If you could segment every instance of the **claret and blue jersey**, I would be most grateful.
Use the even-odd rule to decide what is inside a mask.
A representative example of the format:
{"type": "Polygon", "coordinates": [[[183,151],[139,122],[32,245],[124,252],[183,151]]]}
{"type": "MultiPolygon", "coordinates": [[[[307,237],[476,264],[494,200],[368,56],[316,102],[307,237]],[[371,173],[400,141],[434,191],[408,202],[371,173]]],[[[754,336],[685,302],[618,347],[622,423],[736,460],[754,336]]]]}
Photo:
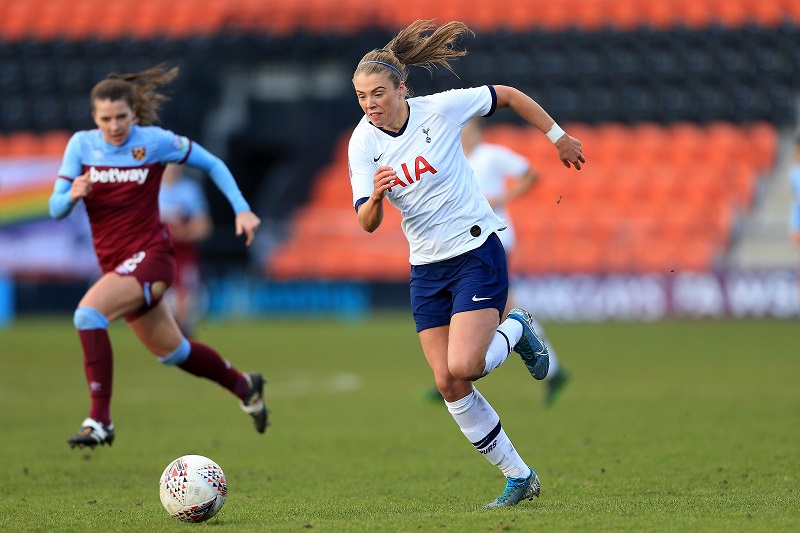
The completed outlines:
{"type": "Polygon", "coordinates": [[[55,218],[66,216],[74,205],[69,196],[72,180],[87,172],[93,189],[83,200],[89,216],[95,248],[102,271],[107,272],[136,252],[154,246],[171,246],[167,232],[160,221],[158,197],[163,171],[167,163],[182,163],[206,171],[228,200],[236,213],[251,210],[227,167],[220,159],[187,138],[156,126],[143,126],[133,125],[128,139],[120,146],[107,143],[99,130],[80,131],[74,134],[67,145],[54,192],[50,200],[51,215],[55,218]]]}
{"type": "Polygon", "coordinates": [[[133,252],[169,240],[159,219],[158,196],[162,175],[166,162],[185,162],[192,149],[191,141],[159,127],[151,126],[145,127],[133,126],[129,138],[120,147],[107,143],[98,129],[76,132],[68,143],[59,173],[59,178],[70,182],[76,177],[88,172],[93,190],[84,200],[91,225],[95,248],[103,271],[109,271],[133,252]]]}

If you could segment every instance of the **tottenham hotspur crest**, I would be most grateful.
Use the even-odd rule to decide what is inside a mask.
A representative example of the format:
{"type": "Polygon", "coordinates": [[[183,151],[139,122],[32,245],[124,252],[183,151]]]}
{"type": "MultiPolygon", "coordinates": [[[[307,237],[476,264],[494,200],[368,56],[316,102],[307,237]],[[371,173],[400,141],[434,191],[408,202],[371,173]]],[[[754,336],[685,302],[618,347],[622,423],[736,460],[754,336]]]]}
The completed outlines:
{"type": "Polygon", "coordinates": [[[429,135],[430,128],[429,127],[427,128],[423,126],[422,129],[423,134],[425,134],[426,138],[426,142],[429,143],[431,142],[431,138],[429,135]]]}
{"type": "Polygon", "coordinates": [[[138,161],[142,161],[145,158],[146,154],[146,150],[144,146],[139,146],[137,147],[133,147],[132,150],[132,154],[134,158],[138,161]]]}

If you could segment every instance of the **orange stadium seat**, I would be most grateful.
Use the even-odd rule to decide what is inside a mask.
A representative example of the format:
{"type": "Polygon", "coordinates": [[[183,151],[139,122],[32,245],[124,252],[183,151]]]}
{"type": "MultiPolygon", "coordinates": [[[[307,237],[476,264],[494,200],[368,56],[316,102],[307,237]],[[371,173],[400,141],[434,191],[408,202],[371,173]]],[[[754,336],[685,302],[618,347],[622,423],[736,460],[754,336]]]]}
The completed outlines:
{"type": "Polygon", "coordinates": [[[6,155],[13,157],[25,157],[38,155],[41,153],[42,143],[40,138],[36,133],[25,131],[21,131],[10,134],[6,136],[6,155]]]}
{"type": "Polygon", "coordinates": [[[771,168],[774,164],[777,150],[778,131],[770,124],[763,122],[750,125],[746,132],[747,143],[751,147],[750,152],[756,156],[757,171],[761,172],[771,168]]]}
{"type": "Polygon", "coordinates": [[[31,157],[44,156],[59,157],[63,155],[67,143],[71,135],[69,132],[61,131],[52,131],[39,134],[26,131],[21,131],[8,134],[4,136],[0,135],[0,157],[31,157]]]}
{"type": "Polygon", "coordinates": [[[71,136],[70,132],[60,131],[43,132],[40,137],[41,147],[40,155],[55,156],[62,156],[65,150],[67,144],[71,136]]]}
{"type": "Polygon", "coordinates": [[[800,3],[794,0],[625,0],[500,0],[493,2],[478,0],[410,0],[388,4],[378,13],[370,13],[356,0],[310,0],[306,2],[243,0],[235,2],[224,0],[161,0],[104,2],[97,0],[54,1],[29,0],[0,3],[0,34],[7,40],[14,41],[28,37],[51,39],[63,35],[74,40],[94,36],[109,39],[132,35],[145,38],[161,35],[180,37],[209,34],[230,28],[265,31],[275,35],[287,35],[300,30],[322,33],[352,34],[364,28],[379,27],[395,30],[417,19],[462,20],[479,32],[498,30],[526,31],[538,28],[554,31],[575,28],[594,31],[610,25],[624,31],[644,26],[665,30],[678,24],[701,29],[715,23],[736,28],[754,21],[762,25],[773,26],[785,20],[800,21],[800,3]]]}
{"type": "Polygon", "coordinates": [[[713,268],[716,257],[716,248],[714,244],[704,240],[688,240],[676,246],[679,268],[684,271],[695,272],[706,272],[713,268]]]}
{"type": "Polygon", "coordinates": [[[709,21],[712,20],[713,14],[709,1],[689,0],[673,0],[673,9],[678,20],[684,25],[691,28],[701,28],[707,26],[709,21]]]}
{"type": "Polygon", "coordinates": [[[561,201],[569,205],[574,202],[587,206],[604,201],[608,195],[610,184],[616,177],[619,167],[594,161],[589,163],[587,158],[587,162],[583,167],[581,171],[573,174],[565,174],[562,169],[566,170],[564,166],[554,167],[548,170],[547,178],[555,184],[557,194],[556,198],[561,197],[561,201]]]}
{"type": "Polygon", "coordinates": [[[732,190],[733,204],[739,208],[745,210],[749,210],[752,205],[759,176],[757,169],[753,167],[748,168],[734,165],[729,165],[725,171],[725,177],[728,187],[732,190]]]}
{"type": "Polygon", "coordinates": [[[628,1],[613,1],[608,3],[604,8],[606,11],[609,23],[620,30],[629,31],[634,29],[641,25],[643,18],[644,3],[660,3],[658,2],[650,2],[647,0],[630,0],[628,1]]]}
{"type": "MultiPolygon", "coordinates": [[[[530,2],[525,2],[520,1],[516,2],[511,2],[502,10],[492,6],[492,9],[496,9],[502,18],[501,22],[496,25],[489,25],[488,28],[497,27],[505,28],[511,31],[526,31],[539,25],[537,22],[537,17],[538,11],[532,7],[530,2]]],[[[479,5],[490,6],[493,4],[488,2],[479,2],[479,5]]]]}
{"type": "Polygon", "coordinates": [[[59,37],[64,23],[63,13],[59,3],[43,3],[38,11],[35,22],[31,28],[31,36],[38,40],[46,41],[55,39],[59,37]]]}
{"type": "MultiPolygon", "coordinates": [[[[711,20],[723,26],[737,28],[755,20],[755,15],[750,4],[747,0],[730,1],[722,0],[717,0],[710,3],[712,12],[711,20]]],[[[768,4],[771,2],[758,2],[762,4],[768,4]]]]}
{"type": "MultiPolygon", "coordinates": [[[[541,157],[551,159],[553,147],[549,142],[538,147],[534,139],[542,136],[528,128],[501,125],[487,128],[486,141],[511,143],[541,171],[540,181],[529,194],[508,206],[517,234],[517,246],[509,261],[512,274],[600,272],[612,273],[711,269],[717,252],[727,248],[736,213],[750,208],[760,166],[773,160],[777,134],[768,124],[740,126],[718,122],[704,126],[681,122],[670,126],[647,124],[632,126],[613,125],[569,127],[570,131],[577,131],[592,152],[617,151],[619,160],[591,160],[580,173],[563,168],[560,163],[538,164],[541,157]],[[644,154],[635,162],[623,157],[627,149],[638,149],[644,154]],[[735,157],[743,151],[762,153],[751,160],[735,157]],[[722,156],[702,157],[709,150],[722,152],[722,156]],[[541,254],[542,247],[553,253],[541,254]]],[[[285,278],[308,276],[311,271],[333,278],[344,276],[348,279],[406,279],[408,274],[407,245],[399,227],[401,217],[395,208],[386,208],[384,223],[374,235],[367,234],[357,224],[347,183],[346,142],[349,130],[335,150],[335,160],[318,174],[309,203],[297,213],[289,242],[300,242],[304,245],[285,245],[264,265],[268,275],[285,278]],[[351,263],[350,270],[334,265],[351,263]],[[302,259],[290,259],[291,254],[302,254],[302,259]],[[338,255],[336,259],[321,257],[330,254],[338,255]]]]}
{"type": "Polygon", "coordinates": [[[609,199],[611,203],[616,205],[633,204],[637,204],[642,202],[646,194],[646,179],[641,166],[620,166],[615,172],[613,179],[613,183],[607,185],[610,192],[609,199]]]}
{"type": "Polygon", "coordinates": [[[639,4],[642,24],[660,30],[664,30],[674,26],[678,18],[671,2],[643,0],[639,4]]]}
{"type": "Polygon", "coordinates": [[[679,200],[680,182],[682,178],[679,174],[678,169],[668,165],[658,164],[647,169],[646,186],[644,203],[655,205],[667,205],[679,200]]]}
{"type": "Polygon", "coordinates": [[[602,267],[597,270],[601,273],[614,274],[624,274],[634,272],[635,260],[632,249],[630,245],[618,246],[607,244],[603,247],[603,252],[600,259],[602,267]]]}
{"type": "Polygon", "coordinates": [[[582,0],[578,6],[571,12],[574,18],[570,26],[574,26],[591,31],[596,31],[604,26],[612,24],[609,18],[610,13],[606,6],[607,0],[582,0]]]}
{"type": "Polygon", "coordinates": [[[599,240],[594,240],[587,238],[573,246],[572,272],[576,272],[582,274],[603,273],[605,270],[604,260],[607,253],[607,243],[599,240]]]}
{"type": "Polygon", "coordinates": [[[796,22],[800,20],[800,3],[795,0],[783,0],[782,5],[785,17],[796,22]]]}
{"type": "Polygon", "coordinates": [[[30,36],[35,25],[36,21],[36,13],[30,4],[34,4],[34,2],[29,3],[23,2],[7,2],[0,29],[0,34],[4,40],[11,41],[16,41],[30,36]]]}
{"type": "MultiPolygon", "coordinates": [[[[130,10],[134,8],[128,0],[121,0],[117,2],[103,2],[95,0],[93,16],[94,23],[89,35],[93,37],[108,41],[113,41],[132,34],[136,29],[148,27],[149,18],[137,18],[131,21],[131,13],[139,11],[139,9],[130,10]]],[[[143,5],[141,10],[143,14],[148,13],[143,5]]],[[[143,36],[150,35],[151,32],[145,32],[143,36]]]]}
{"type": "MultiPolygon", "coordinates": [[[[69,11],[69,24],[64,24],[59,33],[66,39],[77,40],[95,38],[94,29],[97,22],[95,9],[93,0],[78,0],[69,11]]],[[[62,18],[65,13],[62,12],[62,18]]]]}

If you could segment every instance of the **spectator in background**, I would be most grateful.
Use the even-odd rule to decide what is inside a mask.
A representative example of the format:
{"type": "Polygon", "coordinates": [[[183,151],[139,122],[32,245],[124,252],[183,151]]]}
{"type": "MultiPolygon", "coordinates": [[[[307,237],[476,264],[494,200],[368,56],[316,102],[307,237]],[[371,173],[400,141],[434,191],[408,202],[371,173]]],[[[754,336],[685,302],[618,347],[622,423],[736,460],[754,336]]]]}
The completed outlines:
{"type": "Polygon", "coordinates": [[[209,346],[186,338],[181,332],[162,294],[174,280],[175,264],[172,242],[159,217],[158,197],[162,174],[167,163],[183,163],[207,172],[229,201],[235,214],[236,235],[246,235],[245,245],[250,246],[260,222],[241,193],[234,178],[223,161],[187,138],[155,126],[160,105],[167,97],[159,92],[160,87],[172,81],[179,70],[157,66],[137,73],[109,75],[93,87],[90,94],[91,116],[98,129],[75,132],[68,143],[49,203],[51,217],[59,219],[65,218],[79,201],[87,208],[96,253],[103,275],[88,290],[79,303],[73,318],[83,350],[83,364],[91,401],[88,416],[77,433],[66,440],[71,447],[92,447],[114,443],[115,431],[110,412],[113,377],[113,353],[107,329],[110,322],[123,317],[144,346],[165,365],[175,366],[188,373],[211,380],[228,390],[240,400],[240,406],[252,419],[257,431],[263,434],[268,424],[268,414],[263,398],[264,377],[260,374],[241,373],[209,346]]]}
{"type": "Polygon", "coordinates": [[[210,235],[212,228],[212,221],[206,199],[200,183],[183,175],[183,165],[171,163],[166,166],[162,178],[162,182],[159,194],[159,207],[161,222],[167,225],[170,231],[175,251],[176,274],[174,282],[165,295],[180,328],[185,336],[191,338],[202,315],[205,307],[201,283],[200,258],[198,244],[210,235]]]}
{"type": "MultiPolygon", "coordinates": [[[[538,174],[526,158],[504,146],[484,142],[483,135],[486,121],[481,117],[475,117],[462,130],[462,146],[467,160],[474,171],[481,191],[496,214],[506,222],[506,229],[497,233],[509,259],[516,245],[516,237],[512,221],[506,206],[529,191],[538,178],[538,174]],[[508,186],[509,178],[513,180],[513,185],[508,186]]],[[[550,363],[548,374],[545,378],[546,388],[544,399],[545,405],[551,405],[568,379],[568,375],[561,366],[557,356],[540,323],[532,316],[534,328],[548,348],[550,363]]],[[[511,289],[504,314],[507,315],[515,305],[511,289]]]]}
{"type": "MultiPolygon", "coordinates": [[[[790,184],[792,192],[792,202],[789,219],[789,237],[791,242],[800,250],[800,136],[795,138],[795,159],[789,174],[790,184]]],[[[798,280],[798,293],[800,296],[800,280],[798,280]]]]}
{"type": "Polygon", "coordinates": [[[507,478],[504,491],[486,507],[511,506],[540,494],[539,478],[518,453],[500,423],[499,415],[472,384],[500,366],[515,349],[535,379],[545,378],[549,364],[548,350],[536,335],[528,311],[516,308],[502,321],[508,295],[508,274],[505,254],[497,234],[505,225],[479,191],[473,172],[463,154],[460,141],[461,130],[473,116],[491,116],[496,109],[509,108],[544,133],[554,143],[557,156],[567,168],[580,169],[584,159],[579,141],[565,133],[538,103],[514,87],[485,85],[408,99],[407,67],[415,65],[430,69],[437,65],[450,69],[449,61],[467,54],[453,46],[470,29],[461,22],[450,22],[438,27],[429,20],[418,20],[401,31],[384,47],[368,52],[357,65],[352,80],[359,105],[364,114],[349,140],[348,158],[354,207],[360,227],[372,234],[383,223],[385,199],[402,213],[402,228],[409,243],[411,270],[410,289],[413,314],[422,349],[450,414],[468,441],[507,478]]]}

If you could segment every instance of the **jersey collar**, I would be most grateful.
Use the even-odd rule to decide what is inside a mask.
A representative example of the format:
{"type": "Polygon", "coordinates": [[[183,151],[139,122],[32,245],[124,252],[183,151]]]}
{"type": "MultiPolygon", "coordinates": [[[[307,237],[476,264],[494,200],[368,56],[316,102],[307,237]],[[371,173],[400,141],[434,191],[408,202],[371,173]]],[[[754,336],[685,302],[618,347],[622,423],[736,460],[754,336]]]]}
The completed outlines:
{"type": "Polygon", "coordinates": [[[400,130],[396,132],[384,129],[380,127],[374,126],[370,120],[370,124],[372,125],[382,132],[392,137],[398,137],[402,135],[406,129],[409,123],[411,111],[410,106],[406,100],[406,103],[408,111],[408,115],[406,120],[400,130]]]}

